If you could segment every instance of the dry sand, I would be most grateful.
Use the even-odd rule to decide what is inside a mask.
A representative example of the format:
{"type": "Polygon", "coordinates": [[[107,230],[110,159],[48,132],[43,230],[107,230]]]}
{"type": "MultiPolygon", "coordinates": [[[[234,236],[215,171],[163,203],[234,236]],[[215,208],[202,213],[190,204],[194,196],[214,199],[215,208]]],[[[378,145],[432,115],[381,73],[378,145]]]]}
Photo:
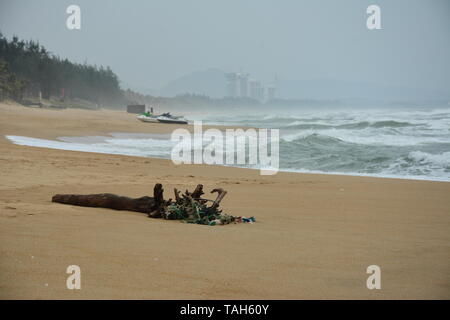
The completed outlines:
{"type": "Polygon", "coordinates": [[[9,134],[53,139],[59,136],[99,135],[114,132],[170,132],[174,127],[169,125],[140,123],[131,115],[121,112],[107,112],[80,110],[66,110],[58,111],[28,108],[17,105],[0,104],[0,299],[110,299],[296,299],[312,298],[325,299],[373,299],[450,298],[450,183],[346,176],[281,173],[274,176],[260,176],[257,170],[192,165],[176,166],[167,160],[45,149],[13,145],[3,136],[9,134]],[[161,182],[170,194],[173,187],[193,189],[197,183],[204,183],[206,191],[217,186],[230,191],[222,205],[226,211],[235,215],[256,216],[257,223],[210,227],[149,218],[144,214],[95,208],[87,208],[51,203],[51,196],[56,193],[96,193],[109,192],[131,196],[151,195],[154,182],[161,182]],[[373,264],[380,265],[382,274],[382,290],[366,289],[366,267],[373,264]],[[66,285],[66,267],[78,264],[81,268],[81,290],[67,290],[66,285]]]}

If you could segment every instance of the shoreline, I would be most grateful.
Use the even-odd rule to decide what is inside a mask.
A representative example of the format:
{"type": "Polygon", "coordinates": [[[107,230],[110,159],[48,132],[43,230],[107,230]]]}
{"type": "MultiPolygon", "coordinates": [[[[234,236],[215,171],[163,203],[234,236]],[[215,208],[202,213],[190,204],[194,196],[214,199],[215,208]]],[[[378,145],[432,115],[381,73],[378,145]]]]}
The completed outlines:
{"type": "MultiPolygon", "coordinates": [[[[170,133],[144,133],[116,132],[111,132],[107,135],[97,136],[72,136],[68,137],[62,136],[51,139],[42,139],[33,137],[17,136],[8,135],[4,136],[10,143],[24,146],[40,148],[82,152],[99,153],[115,155],[121,155],[155,159],[162,159],[170,161],[169,156],[163,156],[159,157],[128,154],[119,152],[115,153],[106,151],[105,152],[84,150],[80,151],[72,148],[67,144],[68,148],[59,147],[40,146],[24,143],[17,143],[13,141],[23,138],[44,140],[52,142],[83,144],[87,145],[92,144],[93,140],[98,138],[100,139],[115,138],[119,135],[141,135],[142,139],[144,135],[148,135],[147,138],[152,138],[158,135],[162,136],[170,133]],[[64,141],[64,138],[69,138],[74,140],[75,142],[64,141]],[[76,140],[82,140],[84,139],[88,141],[91,140],[90,142],[76,142],[76,140]]],[[[404,176],[392,174],[393,175],[379,173],[379,174],[348,172],[329,172],[309,170],[293,169],[286,169],[280,168],[277,173],[282,172],[301,174],[316,174],[344,176],[376,178],[383,179],[396,179],[420,181],[447,182],[450,182],[450,179],[444,178],[440,179],[436,177],[420,176],[404,176]]],[[[215,164],[212,166],[231,167],[253,170],[261,170],[258,168],[253,168],[236,165],[215,164]]],[[[42,142],[43,145],[46,143],[42,142]]]]}
{"type": "Polygon", "coordinates": [[[258,171],[231,167],[204,165],[173,165],[170,160],[28,147],[11,144],[4,136],[10,134],[39,137],[96,135],[111,132],[139,131],[160,133],[170,126],[135,125],[134,116],[121,112],[104,112],[80,110],[30,110],[24,107],[0,104],[0,166],[2,173],[0,190],[0,298],[5,299],[444,299],[450,298],[450,198],[450,184],[441,182],[337,175],[280,172],[273,176],[260,176],[258,171]],[[198,183],[202,183],[206,192],[220,186],[229,192],[220,205],[225,212],[235,215],[256,217],[256,223],[212,227],[150,218],[141,213],[64,205],[50,202],[55,193],[112,193],[133,197],[150,195],[156,182],[163,183],[165,198],[173,197],[173,188],[193,190],[198,183]],[[66,289],[67,265],[79,264],[82,274],[82,290],[66,289]],[[382,272],[382,290],[367,290],[367,265],[380,265],[382,272]]]}

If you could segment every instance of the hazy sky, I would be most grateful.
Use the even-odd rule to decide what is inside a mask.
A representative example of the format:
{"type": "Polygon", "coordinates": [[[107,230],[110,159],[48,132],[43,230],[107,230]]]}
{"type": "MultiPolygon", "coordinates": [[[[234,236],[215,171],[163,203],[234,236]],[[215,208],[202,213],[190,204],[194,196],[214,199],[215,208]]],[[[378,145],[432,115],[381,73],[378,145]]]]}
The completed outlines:
{"type": "Polygon", "coordinates": [[[292,1],[284,0],[153,0],[149,1],[23,0],[0,0],[0,30],[9,38],[14,34],[21,38],[38,40],[52,52],[75,61],[110,66],[125,84],[142,87],[159,88],[171,80],[190,72],[216,67],[225,71],[237,71],[241,68],[261,80],[270,81],[276,74],[279,78],[289,80],[326,78],[441,90],[450,93],[450,0],[329,0],[292,1]],[[366,26],[366,8],[371,4],[380,5],[382,30],[368,30],[366,26]],[[81,6],[81,30],[66,29],[66,9],[71,3],[81,6]]]}

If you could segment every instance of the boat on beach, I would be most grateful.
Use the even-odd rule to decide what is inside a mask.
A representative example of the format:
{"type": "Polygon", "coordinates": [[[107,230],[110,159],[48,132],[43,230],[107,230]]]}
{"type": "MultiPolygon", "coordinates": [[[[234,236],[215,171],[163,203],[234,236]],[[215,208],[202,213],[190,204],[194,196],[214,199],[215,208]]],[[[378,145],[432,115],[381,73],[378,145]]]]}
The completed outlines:
{"type": "Polygon", "coordinates": [[[181,116],[176,116],[169,114],[171,113],[166,113],[159,115],[155,115],[147,112],[147,113],[142,114],[137,116],[137,119],[143,122],[155,123],[159,122],[160,123],[185,124],[188,124],[188,121],[181,116]]]}
{"type": "Polygon", "coordinates": [[[143,114],[137,116],[137,119],[143,122],[150,122],[154,123],[158,122],[157,117],[152,115],[150,116],[143,114]]]}
{"type": "Polygon", "coordinates": [[[164,116],[159,116],[158,118],[157,116],[157,121],[161,123],[165,123],[180,124],[188,124],[188,121],[185,119],[181,117],[177,118],[173,118],[164,116]]]}

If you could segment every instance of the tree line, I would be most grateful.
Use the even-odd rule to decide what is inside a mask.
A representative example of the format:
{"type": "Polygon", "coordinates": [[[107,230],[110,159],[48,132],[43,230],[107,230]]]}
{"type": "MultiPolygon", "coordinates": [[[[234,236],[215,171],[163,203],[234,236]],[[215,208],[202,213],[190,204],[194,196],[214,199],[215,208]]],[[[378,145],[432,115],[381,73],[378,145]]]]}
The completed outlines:
{"type": "Polygon", "coordinates": [[[0,99],[10,98],[19,101],[25,98],[40,96],[45,99],[56,97],[60,99],[84,99],[100,105],[116,105],[126,103],[117,75],[108,67],[74,63],[53,54],[37,42],[32,40],[28,41],[19,40],[15,35],[10,41],[0,33],[0,99]]]}

